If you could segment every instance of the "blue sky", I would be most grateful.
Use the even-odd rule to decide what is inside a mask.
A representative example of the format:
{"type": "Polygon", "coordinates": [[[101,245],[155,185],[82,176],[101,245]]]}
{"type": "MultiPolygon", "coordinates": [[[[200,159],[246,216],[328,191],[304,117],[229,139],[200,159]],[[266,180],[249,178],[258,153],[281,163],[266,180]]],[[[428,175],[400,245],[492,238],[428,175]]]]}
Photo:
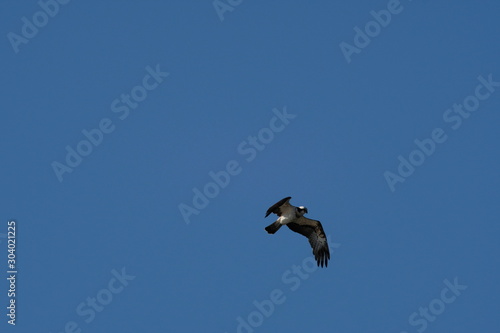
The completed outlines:
{"type": "Polygon", "coordinates": [[[3,110],[0,115],[2,139],[0,253],[2,276],[7,277],[7,221],[16,221],[16,297],[8,297],[8,279],[0,283],[2,330],[17,332],[288,332],[495,332],[499,330],[499,193],[500,85],[499,2],[435,2],[423,0],[334,2],[196,1],[43,1],[1,2],[3,110]],[[322,221],[333,253],[328,268],[318,269],[311,265],[311,250],[305,238],[285,228],[270,236],[263,229],[274,220],[263,216],[268,207],[287,195],[293,204],[307,206],[310,218],[322,221]],[[11,299],[16,301],[16,326],[8,324],[7,308],[11,299]]]}

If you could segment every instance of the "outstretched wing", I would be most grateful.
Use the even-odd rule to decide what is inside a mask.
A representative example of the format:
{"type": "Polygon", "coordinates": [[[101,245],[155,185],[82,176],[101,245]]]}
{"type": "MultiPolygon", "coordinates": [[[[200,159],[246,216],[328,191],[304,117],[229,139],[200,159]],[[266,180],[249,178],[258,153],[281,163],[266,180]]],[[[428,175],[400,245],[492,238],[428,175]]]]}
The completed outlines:
{"type": "Polygon", "coordinates": [[[330,258],[329,245],[328,247],[327,239],[322,226],[319,221],[309,219],[302,216],[293,222],[286,224],[292,231],[299,233],[303,235],[308,238],[310,244],[313,250],[313,253],[317,262],[318,266],[324,267],[323,266],[327,267],[328,261],[330,258]]]}
{"type": "Polygon", "coordinates": [[[282,214],[282,209],[291,207],[290,203],[289,205],[289,199],[290,201],[291,197],[286,197],[275,204],[268,209],[265,216],[266,217],[273,213],[279,216],[283,215],[282,214]]]}

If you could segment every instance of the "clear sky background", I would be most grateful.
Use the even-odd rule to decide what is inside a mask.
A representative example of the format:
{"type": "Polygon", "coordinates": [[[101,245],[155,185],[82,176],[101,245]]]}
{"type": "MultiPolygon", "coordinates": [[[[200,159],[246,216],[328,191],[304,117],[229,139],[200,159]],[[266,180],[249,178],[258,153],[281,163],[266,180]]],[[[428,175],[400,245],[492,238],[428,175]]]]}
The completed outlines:
{"type": "Polygon", "coordinates": [[[365,1],[220,1],[220,16],[211,1],[74,1],[64,4],[32,0],[0,3],[2,110],[0,114],[1,148],[0,299],[2,332],[347,332],[498,332],[500,328],[499,189],[500,87],[499,1],[365,1]],[[294,204],[307,206],[310,218],[321,220],[330,241],[332,257],[327,269],[310,266],[311,249],[306,239],[286,228],[271,236],[263,230],[275,217],[263,218],[268,207],[288,195],[294,204]],[[7,324],[7,220],[17,221],[16,326],[7,324]],[[193,202],[196,189],[209,192],[208,202],[193,202]],[[74,155],[67,163],[68,148],[86,153],[79,162],[74,155]],[[216,186],[209,172],[218,173],[222,187],[216,186]],[[437,127],[437,143],[428,143],[437,127]],[[275,116],[286,112],[289,118],[284,121],[275,116]],[[232,175],[219,173],[229,165],[232,175]],[[94,144],[81,132],[92,133],[94,144]],[[184,218],[179,208],[191,209],[184,218]]]}

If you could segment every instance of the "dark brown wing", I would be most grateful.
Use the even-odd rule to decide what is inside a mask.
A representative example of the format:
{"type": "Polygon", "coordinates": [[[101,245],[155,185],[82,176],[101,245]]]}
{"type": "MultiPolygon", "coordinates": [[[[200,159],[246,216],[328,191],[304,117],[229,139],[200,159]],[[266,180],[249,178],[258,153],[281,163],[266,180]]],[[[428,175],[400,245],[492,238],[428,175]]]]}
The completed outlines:
{"type": "Polygon", "coordinates": [[[290,206],[289,202],[288,201],[292,198],[290,197],[286,197],[275,204],[268,209],[265,216],[266,217],[273,213],[279,216],[282,214],[280,209],[283,205],[290,206]]]}
{"type": "Polygon", "coordinates": [[[293,231],[301,234],[308,238],[310,244],[313,250],[313,253],[317,262],[318,266],[324,267],[323,266],[327,267],[328,261],[330,258],[329,247],[327,241],[327,239],[321,224],[319,221],[309,219],[304,217],[299,217],[295,222],[291,222],[286,225],[293,231]]]}

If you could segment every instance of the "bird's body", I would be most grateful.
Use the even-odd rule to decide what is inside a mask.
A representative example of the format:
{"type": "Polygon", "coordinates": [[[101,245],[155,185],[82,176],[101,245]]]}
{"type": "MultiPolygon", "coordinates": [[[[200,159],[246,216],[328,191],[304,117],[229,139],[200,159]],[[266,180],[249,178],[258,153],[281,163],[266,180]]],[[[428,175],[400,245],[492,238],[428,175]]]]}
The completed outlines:
{"type": "Polygon", "coordinates": [[[287,223],[292,222],[296,219],[297,215],[295,208],[294,206],[288,205],[288,206],[281,209],[281,216],[279,216],[277,222],[278,220],[281,225],[286,225],[287,223]]]}
{"type": "Polygon", "coordinates": [[[325,233],[320,222],[315,220],[309,219],[303,216],[309,210],[302,206],[297,207],[290,204],[289,201],[292,197],[286,197],[269,208],[266,213],[266,217],[273,213],[277,215],[278,219],[273,223],[264,229],[270,234],[273,234],[279,230],[282,225],[286,225],[293,231],[301,234],[308,238],[309,242],[313,249],[313,253],[319,267],[327,266],[330,255],[325,233]]]}

